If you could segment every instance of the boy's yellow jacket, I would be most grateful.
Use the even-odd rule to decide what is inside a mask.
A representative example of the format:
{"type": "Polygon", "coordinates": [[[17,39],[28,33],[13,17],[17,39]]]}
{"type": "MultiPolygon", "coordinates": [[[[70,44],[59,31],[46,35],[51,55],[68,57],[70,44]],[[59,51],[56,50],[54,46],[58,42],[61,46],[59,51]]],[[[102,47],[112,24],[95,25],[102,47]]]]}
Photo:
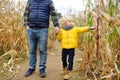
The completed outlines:
{"type": "Polygon", "coordinates": [[[73,27],[72,29],[68,30],[63,29],[61,28],[59,33],[57,34],[57,38],[61,43],[61,47],[67,49],[73,48],[77,48],[78,46],[78,35],[81,33],[89,31],[89,27],[73,27]]]}

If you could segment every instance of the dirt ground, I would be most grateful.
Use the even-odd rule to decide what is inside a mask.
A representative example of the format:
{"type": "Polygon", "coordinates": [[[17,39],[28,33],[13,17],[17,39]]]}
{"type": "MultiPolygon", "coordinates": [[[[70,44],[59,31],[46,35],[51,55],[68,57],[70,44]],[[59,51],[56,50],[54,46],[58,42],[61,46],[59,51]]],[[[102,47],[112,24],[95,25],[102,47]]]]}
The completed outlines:
{"type": "MultiPolygon", "coordinates": [[[[54,50],[48,51],[47,65],[46,72],[46,76],[45,78],[41,78],[39,74],[39,64],[37,64],[36,69],[36,70],[32,75],[28,77],[24,77],[24,75],[26,71],[28,68],[28,59],[26,60],[24,60],[24,62],[20,64],[19,63],[20,69],[18,73],[17,72],[15,76],[5,79],[4,80],[63,80],[63,76],[65,75],[60,75],[60,73],[62,69],[61,54],[61,49],[60,47],[56,47],[56,50],[54,50]]],[[[79,69],[79,64],[78,60],[80,59],[80,53],[77,49],[74,59],[74,69],[72,74],[73,74],[72,78],[69,80],[85,80],[83,79],[82,79],[79,73],[81,73],[76,69],[79,69]]],[[[37,63],[39,63],[39,55],[37,56],[38,60],[37,58],[37,63]]],[[[2,78],[0,80],[2,79],[3,80],[2,78]]]]}
{"type": "MultiPolygon", "coordinates": [[[[36,71],[29,77],[24,77],[24,75],[26,71],[28,68],[28,60],[26,61],[22,64],[20,66],[21,70],[20,68],[18,75],[17,73],[17,77],[16,75],[12,80],[63,80],[63,76],[65,75],[60,75],[60,73],[62,69],[61,58],[61,54],[60,53],[55,55],[53,54],[48,54],[47,65],[46,72],[47,74],[45,78],[41,78],[39,74],[39,68],[37,63],[36,71]]],[[[74,70],[73,72],[73,77],[69,80],[80,80],[78,77],[78,72],[77,74],[74,70]],[[76,79],[77,78],[79,79],[76,79]]],[[[77,67],[77,62],[79,58],[78,59],[76,54],[75,57],[74,64],[75,62],[74,66],[75,70],[77,67]]],[[[39,62],[39,58],[37,61],[39,62]]]]}

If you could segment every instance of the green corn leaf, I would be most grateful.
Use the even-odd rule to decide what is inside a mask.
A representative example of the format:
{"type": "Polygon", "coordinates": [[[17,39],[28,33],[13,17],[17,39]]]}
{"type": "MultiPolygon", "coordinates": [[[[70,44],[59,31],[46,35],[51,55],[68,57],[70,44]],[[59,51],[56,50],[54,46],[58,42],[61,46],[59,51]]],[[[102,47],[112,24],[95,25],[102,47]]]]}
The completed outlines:
{"type": "Polygon", "coordinates": [[[117,31],[120,37],[120,27],[117,27],[117,31]]]}

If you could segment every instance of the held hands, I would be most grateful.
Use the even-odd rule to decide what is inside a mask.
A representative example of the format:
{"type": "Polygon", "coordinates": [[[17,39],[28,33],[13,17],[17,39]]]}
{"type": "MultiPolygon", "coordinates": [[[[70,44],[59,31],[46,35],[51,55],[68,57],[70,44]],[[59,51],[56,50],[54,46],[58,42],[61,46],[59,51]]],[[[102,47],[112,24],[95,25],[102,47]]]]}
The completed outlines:
{"type": "Polygon", "coordinates": [[[26,30],[30,29],[29,28],[29,26],[26,26],[26,30]]]}
{"type": "Polygon", "coordinates": [[[58,34],[60,32],[60,28],[59,27],[55,27],[54,31],[55,29],[55,34],[58,34]]]}

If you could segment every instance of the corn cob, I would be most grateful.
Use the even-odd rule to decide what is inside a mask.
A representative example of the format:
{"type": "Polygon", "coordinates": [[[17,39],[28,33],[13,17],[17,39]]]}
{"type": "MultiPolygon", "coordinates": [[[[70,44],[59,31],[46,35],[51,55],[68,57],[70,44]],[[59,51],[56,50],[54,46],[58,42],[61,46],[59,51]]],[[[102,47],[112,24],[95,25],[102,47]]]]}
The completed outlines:
{"type": "Polygon", "coordinates": [[[103,19],[108,22],[111,22],[113,19],[110,15],[104,12],[99,13],[101,14],[102,19],[103,19]]]}
{"type": "Polygon", "coordinates": [[[120,26],[120,14],[119,14],[115,16],[114,21],[114,26],[120,26]]]}

